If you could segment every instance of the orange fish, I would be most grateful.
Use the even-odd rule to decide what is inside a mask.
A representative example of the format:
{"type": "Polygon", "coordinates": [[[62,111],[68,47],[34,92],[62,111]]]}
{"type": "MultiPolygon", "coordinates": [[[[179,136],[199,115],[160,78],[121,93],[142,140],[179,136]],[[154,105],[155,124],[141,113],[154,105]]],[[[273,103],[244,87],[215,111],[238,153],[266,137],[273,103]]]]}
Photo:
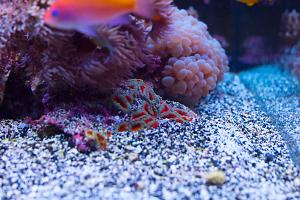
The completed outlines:
{"type": "Polygon", "coordinates": [[[237,0],[240,2],[245,4],[249,6],[253,6],[261,1],[259,0],[237,0]]]}
{"type": "Polygon", "coordinates": [[[133,13],[145,18],[152,19],[158,18],[155,12],[154,0],[56,0],[50,7],[46,12],[44,18],[45,23],[53,27],[66,30],[76,30],[90,36],[96,36],[96,27],[99,25],[120,25],[128,23],[130,19],[129,13],[133,13]]]}

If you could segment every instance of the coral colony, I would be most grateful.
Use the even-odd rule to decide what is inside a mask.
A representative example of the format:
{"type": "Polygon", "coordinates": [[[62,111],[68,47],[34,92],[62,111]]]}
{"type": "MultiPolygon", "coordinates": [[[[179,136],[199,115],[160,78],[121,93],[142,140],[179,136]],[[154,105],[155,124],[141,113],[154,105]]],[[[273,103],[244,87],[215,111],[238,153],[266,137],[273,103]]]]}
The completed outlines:
{"type": "Polygon", "coordinates": [[[198,102],[201,97],[205,96],[216,87],[217,82],[223,79],[223,75],[228,69],[228,60],[224,50],[216,39],[212,38],[207,31],[207,26],[193,17],[189,15],[187,11],[178,9],[173,7],[170,12],[170,32],[162,37],[150,42],[151,49],[156,54],[160,55],[163,60],[167,60],[162,64],[161,77],[161,83],[164,93],[177,101],[182,102],[188,105],[192,105],[198,102]]]}
{"type": "Polygon", "coordinates": [[[300,79],[300,13],[295,10],[291,10],[293,11],[286,11],[282,16],[282,32],[279,34],[284,38],[288,45],[285,50],[282,60],[282,64],[300,79]]]}
{"type": "Polygon", "coordinates": [[[180,104],[164,100],[162,98],[176,101],[192,107],[198,102],[200,98],[205,96],[216,87],[217,83],[223,79],[224,74],[228,69],[228,60],[224,51],[219,42],[208,33],[207,26],[184,10],[180,10],[172,4],[171,0],[154,0],[154,7],[161,20],[157,21],[132,14],[129,22],[123,25],[113,26],[99,25],[96,29],[96,35],[104,39],[109,43],[102,46],[95,42],[95,38],[74,30],[63,30],[50,27],[44,23],[43,17],[48,7],[54,2],[50,0],[2,0],[0,7],[0,104],[7,109],[26,102],[32,105],[42,104],[42,117],[37,120],[27,120],[35,127],[40,130],[53,130],[46,127],[54,126],[63,132],[72,135],[72,141],[79,150],[84,152],[96,149],[107,149],[108,141],[112,134],[124,131],[138,131],[150,128],[159,128],[161,119],[172,120],[179,123],[188,122],[197,117],[195,113],[180,104]],[[108,115],[97,121],[101,126],[95,130],[93,125],[81,122],[76,123],[76,129],[71,130],[64,126],[63,120],[75,117],[74,113],[91,116],[88,111],[73,111],[56,118],[50,117],[53,109],[62,99],[66,102],[83,100],[96,102],[102,106],[101,110],[107,110],[108,115]],[[118,116],[119,121],[114,119],[109,123],[103,122],[110,116],[118,116]],[[12,89],[17,84],[27,89],[21,92],[12,89]]]}
{"type": "Polygon", "coordinates": [[[119,89],[113,96],[113,101],[117,108],[118,108],[124,112],[129,114],[129,120],[118,125],[116,131],[120,132],[129,131],[136,131],[147,128],[157,128],[159,124],[158,118],[166,119],[170,119],[180,123],[189,122],[197,115],[192,112],[193,111],[187,112],[181,109],[172,107],[162,100],[160,96],[156,95],[151,87],[147,84],[140,80],[134,79],[126,82],[124,89],[119,89]]]}

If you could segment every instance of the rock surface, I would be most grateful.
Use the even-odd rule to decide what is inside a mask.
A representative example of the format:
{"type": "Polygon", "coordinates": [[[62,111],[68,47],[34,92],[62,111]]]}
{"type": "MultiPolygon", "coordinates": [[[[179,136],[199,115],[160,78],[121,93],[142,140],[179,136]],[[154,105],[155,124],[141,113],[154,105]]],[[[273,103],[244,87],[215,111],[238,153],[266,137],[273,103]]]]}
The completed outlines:
{"type": "Polygon", "coordinates": [[[113,135],[110,146],[109,151],[94,152],[88,155],[79,153],[76,149],[70,147],[62,134],[47,139],[40,139],[30,128],[18,121],[0,120],[0,199],[108,199],[186,199],[190,198],[209,199],[300,199],[300,174],[289,153],[289,148],[293,159],[297,164],[297,156],[292,152],[296,152],[299,144],[299,125],[292,123],[300,119],[298,114],[299,104],[296,93],[298,86],[296,81],[290,82],[291,76],[276,69],[276,80],[282,79],[287,81],[264,81],[268,78],[272,80],[272,76],[266,76],[273,68],[265,67],[237,75],[229,74],[225,77],[225,81],[211,94],[199,103],[195,110],[199,114],[199,118],[188,124],[178,124],[164,121],[159,130],[148,130],[137,133],[122,133],[113,135]],[[207,175],[219,170],[225,172],[225,183],[218,185],[213,185],[206,182],[207,175]],[[284,141],[290,137],[294,139],[294,143],[284,141]],[[280,123],[274,122],[280,114],[280,123]],[[273,100],[278,101],[274,104],[270,104],[273,100]],[[288,83],[295,84],[291,88],[288,83]],[[282,107],[276,107],[280,103],[282,107]],[[282,91],[286,91],[284,96],[282,91]]]}

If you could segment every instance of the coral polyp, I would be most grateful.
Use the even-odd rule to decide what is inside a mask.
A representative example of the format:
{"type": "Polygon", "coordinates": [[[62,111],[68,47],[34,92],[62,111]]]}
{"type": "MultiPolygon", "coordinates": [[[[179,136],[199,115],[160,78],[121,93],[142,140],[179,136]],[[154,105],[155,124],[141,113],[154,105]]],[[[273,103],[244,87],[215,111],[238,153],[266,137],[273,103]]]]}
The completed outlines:
{"type": "Polygon", "coordinates": [[[222,78],[217,76],[222,74],[218,68],[215,65],[207,56],[203,56],[196,54],[195,56],[181,57],[178,59],[174,57],[170,58],[162,73],[163,77],[161,81],[162,85],[165,87],[165,91],[171,96],[179,98],[183,102],[189,105],[193,105],[198,102],[201,97],[205,96],[216,87],[216,83],[222,78]]]}
{"type": "Polygon", "coordinates": [[[128,114],[128,119],[120,124],[116,127],[116,131],[120,132],[129,131],[138,131],[147,128],[157,128],[159,125],[159,119],[168,119],[173,120],[180,123],[188,122],[195,118],[196,114],[192,112],[193,111],[188,112],[182,109],[173,107],[171,106],[159,96],[154,92],[150,84],[145,83],[139,79],[133,79],[123,84],[123,87],[116,91],[113,97],[113,102],[117,108],[128,114]]]}
{"type": "MultiPolygon", "coordinates": [[[[150,34],[143,24],[143,20],[133,17],[130,23],[122,26],[99,26],[97,29],[97,34],[106,39],[113,50],[112,56],[109,56],[107,49],[94,43],[93,39],[75,31],[64,31],[51,28],[43,23],[43,16],[47,7],[51,4],[51,1],[41,1],[37,0],[31,1],[14,1],[2,1],[0,7],[0,17],[2,22],[0,26],[0,48],[1,78],[8,74],[1,71],[18,72],[22,71],[22,78],[35,95],[45,102],[52,98],[62,94],[72,93],[71,90],[82,91],[90,90],[94,93],[108,94],[121,82],[133,76],[135,71],[157,62],[158,57],[152,54],[147,48],[146,41],[147,35],[150,34]]],[[[170,2],[161,0],[156,2],[157,5],[164,5],[157,11],[162,13],[162,17],[166,16],[167,11],[162,8],[168,9],[170,2]]],[[[2,78],[2,88],[5,88],[5,82],[6,78],[2,78]]],[[[156,29],[164,30],[163,26],[156,29]]],[[[11,77],[16,73],[10,73],[11,77]]]]}
{"type": "Polygon", "coordinates": [[[108,146],[108,142],[110,137],[112,136],[112,132],[110,131],[108,131],[105,129],[103,127],[101,131],[87,130],[85,130],[84,135],[89,142],[93,144],[92,145],[95,149],[106,150],[107,150],[108,146]]]}
{"type": "Polygon", "coordinates": [[[213,90],[218,82],[222,80],[224,74],[228,69],[228,60],[224,50],[221,46],[219,42],[208,33],[206,25],[195,18],[189,15],[187,11],[173,8],[170,17],[170,29],[171,31],[162,38],[157,40],[150,40],[149,45],[154,53],[159,55],[163,58],[168,60],[163,69],[161,80],[162,85],[167,95],[172,98],[188,105],[194,105],[202,97],[207,95],[209,91],[213,90]]]}

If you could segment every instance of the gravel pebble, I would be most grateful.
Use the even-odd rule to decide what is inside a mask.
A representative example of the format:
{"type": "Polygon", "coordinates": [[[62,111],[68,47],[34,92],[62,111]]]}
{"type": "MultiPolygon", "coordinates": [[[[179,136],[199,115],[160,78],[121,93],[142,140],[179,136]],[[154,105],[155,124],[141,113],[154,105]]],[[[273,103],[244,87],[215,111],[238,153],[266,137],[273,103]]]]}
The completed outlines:
{"type": "Polygon", "coordinates": [[[213,171],[208,173],[208,174],[205,175],[206,182],[209,184],[216,185],[221,185],[225,183],[226,177],[225,173],[223,171],[217,170],[218,171],[213,171]]]}
{"type": "Polygon", "coordinates": [[[220,84],[217,89],[199,103],[195,110],[200,115],[195,121],[183,125],[163,120],[159,130],[146,130],[135,133],[125,133],[113,134],[108,151],[101,151],[83,154],[70,146],[66,138],[62,135],[56,135],[49,138],[39,138],[37,134],[28,127],[24,136],[21,121],[0,120],[0,199],[68,199],[72,200],[81,199],[214,199],[300,199],[299,181],[300,173],[293,163],[284,141],[269,117],[261,108],[250,91],[241,82],[238,75],[227,74],[224,83],[220,84]],[[204,175],[217,169],[223,171],[226,175],[226,181],[221,187],[207,184],[204,175]],[[273,159],[265,160],[268,153],[273,154],[273,159]]]}

